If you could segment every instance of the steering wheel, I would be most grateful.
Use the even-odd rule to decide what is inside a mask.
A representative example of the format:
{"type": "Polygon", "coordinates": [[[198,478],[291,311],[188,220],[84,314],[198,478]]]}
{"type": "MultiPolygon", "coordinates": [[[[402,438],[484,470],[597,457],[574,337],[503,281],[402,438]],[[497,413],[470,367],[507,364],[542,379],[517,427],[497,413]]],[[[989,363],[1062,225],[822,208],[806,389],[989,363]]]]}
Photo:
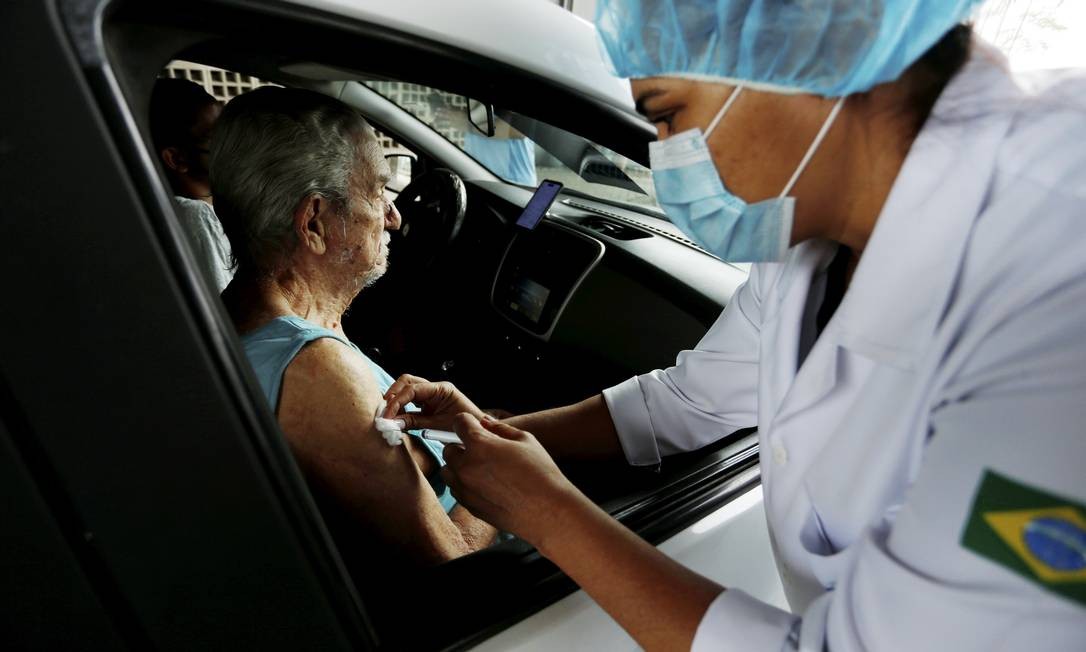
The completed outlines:
{"type": "Polygon", "coordinates": [[[455,172],[444,168],[436,168],[422,174],[411,181],[400,193],[394,202],[402,218],[401,230],[391,233],[393,254],[397,259],[394,269],[409,269],[417,271],[429,265],[442,250],[455,239],[461,227],[465,216],[467,196],[464,182],[455,172]]]}

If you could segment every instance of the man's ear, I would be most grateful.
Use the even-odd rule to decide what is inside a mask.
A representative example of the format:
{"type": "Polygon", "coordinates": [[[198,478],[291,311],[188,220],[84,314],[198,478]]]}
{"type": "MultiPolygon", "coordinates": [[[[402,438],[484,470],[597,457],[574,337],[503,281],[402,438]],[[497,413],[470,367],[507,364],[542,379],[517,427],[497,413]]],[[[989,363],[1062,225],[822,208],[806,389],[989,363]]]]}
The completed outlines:
{"type": "Polygon", "coordinates": [[[179,148],[171,146],[164,148],[160,151],[160,156],[167,169],[182,174],[187,173],[189,168],[188,162],[186,158],[179,148]]]}
{"type": "Polygon", "coordinates": [[[312,194],[303,199],[296,209],[293,218],[295,232],[302,247],[317,255],[323,255],[328,248],[327,235],[327,220],[332,213],[330,202],[320,195],[312,194]]]}

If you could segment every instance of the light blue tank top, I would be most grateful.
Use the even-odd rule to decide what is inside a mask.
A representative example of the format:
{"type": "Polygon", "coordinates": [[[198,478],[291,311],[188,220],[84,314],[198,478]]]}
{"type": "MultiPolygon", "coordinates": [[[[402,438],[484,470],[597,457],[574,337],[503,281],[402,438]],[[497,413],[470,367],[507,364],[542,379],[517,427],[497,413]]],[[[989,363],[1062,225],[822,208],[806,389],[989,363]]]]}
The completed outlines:
{"type": "MultiPolygon", "coordinates": [[[[277,409],[284,372],[292,360],[307,343],[322,338],[333,338],[350,347],[365,361],[373,372],[382,395],[390,388],[394,381],[391,376],[352,343],[331,330],[318,326],[298,317],[289,316],[274,319],[261,327],[242,336],[241,340],[250,363],[273,412],[277,409]]],[[[446,512],[450,511],[457,503],[441,478],[439,472],[435,471],[427,478],[446,512]]],[[[432,453],[439,463],[439,468],[445,464],[443,456],[443,444],[421,438],[418,431],[408,431],[432,453]]],[[[419,411],[415,405],[408,404],[407,411],[419,411]]]]}

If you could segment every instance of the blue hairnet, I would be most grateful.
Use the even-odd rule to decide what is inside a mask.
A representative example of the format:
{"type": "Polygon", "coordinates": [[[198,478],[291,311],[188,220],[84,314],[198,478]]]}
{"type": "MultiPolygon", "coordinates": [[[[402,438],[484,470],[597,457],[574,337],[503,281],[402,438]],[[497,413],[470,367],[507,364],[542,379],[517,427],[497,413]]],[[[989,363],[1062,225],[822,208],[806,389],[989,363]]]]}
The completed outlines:
{"type": "Polygon", "coordinates": [[[982,0],[598,0],[596,23],[602,45],[616,75],[623,77],[677,76],[715,81],[740,82],[753,88],[783,92],[803,92],[832,97],[865,91],[878,84],[896,79],[957,23],[965,19],[982,0]]]}

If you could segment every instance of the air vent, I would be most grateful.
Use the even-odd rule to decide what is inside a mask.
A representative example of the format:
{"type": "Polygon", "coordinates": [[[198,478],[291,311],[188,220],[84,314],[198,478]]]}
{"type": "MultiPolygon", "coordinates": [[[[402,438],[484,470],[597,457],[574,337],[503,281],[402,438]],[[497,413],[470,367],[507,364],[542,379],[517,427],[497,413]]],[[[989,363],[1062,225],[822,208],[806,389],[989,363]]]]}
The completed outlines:
{"type": "Polygon", "coordinates": [[[596,232],[614,239],[626,241],[647,238],[651,235],[638,228],[633,227],[613,218],[602,216],[592,216],[580,222],[581,226],[591,229],[596,232]]]}
{"type": "MultiPolygon", "coordinates": [[[[641,221],[629,218],[622,215],[571,199],[566,199],[562,202],[569,206],[580,209],[634,226],[651,232],[666,238],[686,245],[709,255],[713,255],[702,248],[691,240],[641,221]]],[[[590,227],[586,221],[585,225],[590,227]]],[[[598,218],[589,218],[593,220],[598,218]]]]}

